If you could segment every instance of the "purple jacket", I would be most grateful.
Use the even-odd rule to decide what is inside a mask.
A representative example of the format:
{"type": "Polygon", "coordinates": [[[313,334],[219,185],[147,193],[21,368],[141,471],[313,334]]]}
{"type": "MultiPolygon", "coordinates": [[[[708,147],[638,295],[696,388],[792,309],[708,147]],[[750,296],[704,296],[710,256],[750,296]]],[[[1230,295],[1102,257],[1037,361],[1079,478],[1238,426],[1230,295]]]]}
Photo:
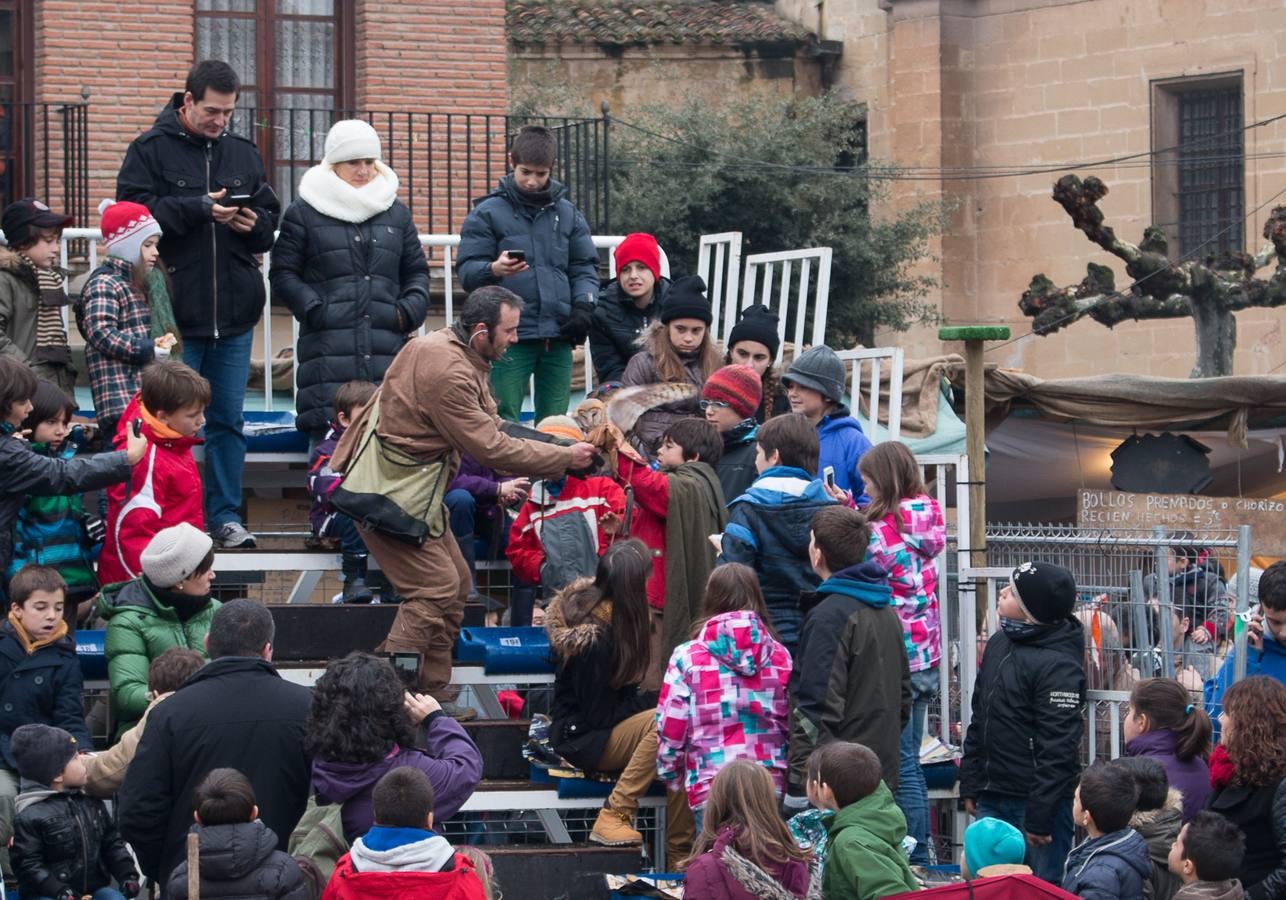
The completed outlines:
{"type": "Polygon", "coordinates": [[[426,721],[426,746],[424,750],[403,749],[395,745],[384,759],[375,763],[345,763],[315,758],[312,765],[312,787],[319,800],[328,803],[343,803],[342,819],[346,839],[351,842],[373,826],[372,791],[379,779],[391,769],[401,766],[411,766],[427,774],[434,791],[434,822],[442,822],[454,816],[479,784],[482,774],[482,760],[479,750],[458,722],[439,711],[431,714],[426,721]]]}
{"type": "Polygon", "coordinates": [[[1199,755],[1187,761],[1180,761],[1176,756],[1177,737],[1173,731],[1167,728],[1143,733],[1126,744],[1125,751],[1126,756],[1155,758],[1165,769],[1170,786],[1183,793],[1183,821],[1188,821],[1203,809],[1211,789],[1208,765],[1199,755]]]}
{"type": "Polygon", "coordinates": [[[492,517],[496,507],[499,484],[502,480],[495,470],[481,464],[467,454],[461,454],[460,467],[456,475],[448,487],[448,491],[463,490],[472,495],[476,501],[478,515],[492,517]]]}
{"type": "Polygon", "coordinates": [[[712,848],[693,860],[686,869],[684,895],[695,900],[786,900],[790,898],[804,898],[808,892],[810,874],[808,865],[799,861],[771,865],[766,869],[757,866],[737,852],[731,845],[737,832],[732,828],[724,828],[719,834],[712,848]]]}

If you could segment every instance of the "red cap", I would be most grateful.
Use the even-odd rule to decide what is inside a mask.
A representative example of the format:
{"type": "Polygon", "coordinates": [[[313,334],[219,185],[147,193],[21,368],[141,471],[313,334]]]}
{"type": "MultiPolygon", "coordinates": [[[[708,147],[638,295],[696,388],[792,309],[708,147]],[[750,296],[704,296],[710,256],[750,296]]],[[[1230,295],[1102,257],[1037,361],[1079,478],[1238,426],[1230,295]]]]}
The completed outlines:
{"type": "Polygon", "coordinates": [[[616,270],[618,272],[631,262],[638,262],[644,265],[653,275],[655,279],[660,279],[660,249],[655,237],[646,233],[631,233],[626,236],[614,251],[616,270]]]}

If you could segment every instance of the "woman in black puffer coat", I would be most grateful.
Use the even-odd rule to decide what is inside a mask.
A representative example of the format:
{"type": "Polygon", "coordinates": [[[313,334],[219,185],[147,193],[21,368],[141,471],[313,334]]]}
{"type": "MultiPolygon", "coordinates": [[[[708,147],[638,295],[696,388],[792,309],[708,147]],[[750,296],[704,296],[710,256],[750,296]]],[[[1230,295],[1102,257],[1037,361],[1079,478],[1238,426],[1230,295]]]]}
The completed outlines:
{"type": "Polygon", "coordinates": [[[297,357],[296,427],[320,439],[330,425],[334,395],[341,385],[354,379],[379,383],[409,334],[419,328],[427,313],[429,276],[426,260],[409,209],[397,199],[397,175],[379,160],[381,149],[378,135],[365,121],[349,120],[336,123],[326,137],[324,161],[303,175],[298,199],[286,210],[272,254],[270,278],[275,296],[285,301],[300,324],[297,357]]]}

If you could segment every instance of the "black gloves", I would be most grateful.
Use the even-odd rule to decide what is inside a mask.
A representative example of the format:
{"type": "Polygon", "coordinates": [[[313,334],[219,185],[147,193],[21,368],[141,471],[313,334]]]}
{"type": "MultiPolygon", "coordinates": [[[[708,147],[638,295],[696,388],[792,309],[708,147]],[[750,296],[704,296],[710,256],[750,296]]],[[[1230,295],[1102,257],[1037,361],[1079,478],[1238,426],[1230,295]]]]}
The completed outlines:
{"type": "Polygon", "coordinates": [[[560,328],[560,337],[573,345],[583,344],[588,336],[591,325],[594,308],[594,303],[586,295],[573,300],[571,312],[567,320],[560,328]]]}

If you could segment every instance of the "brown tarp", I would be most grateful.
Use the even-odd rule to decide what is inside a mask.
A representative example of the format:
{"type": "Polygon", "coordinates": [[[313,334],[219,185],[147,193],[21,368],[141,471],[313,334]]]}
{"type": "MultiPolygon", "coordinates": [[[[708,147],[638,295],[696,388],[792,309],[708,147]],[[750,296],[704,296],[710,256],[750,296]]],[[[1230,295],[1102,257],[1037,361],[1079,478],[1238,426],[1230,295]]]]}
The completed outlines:
{"type": "MultiPolygon", "coordinates": [[[[1005,416],[1015,404],[1034,406],[1043,416],[1058,421],[1075,421],[1111,427],[1136,428],[1163,428],[1181,424],[1213,423],[1228,416],[1227,431],[1232,442],[1243,446],[1249,421],[1286,413],[1286,375],[1238,376],[1198,379],[1166,378],[1125,374],[1113,374],[1053,380],[1045,380],[1017,370],[988,365],[985,372],[987,414],[1005,416]]],[[[937,395],[944,376],[955,387],[964,388],[964,359],[957,354],[905,362],[901,430],[909,437],[925,437],[936,430],[937,395]]]]}

